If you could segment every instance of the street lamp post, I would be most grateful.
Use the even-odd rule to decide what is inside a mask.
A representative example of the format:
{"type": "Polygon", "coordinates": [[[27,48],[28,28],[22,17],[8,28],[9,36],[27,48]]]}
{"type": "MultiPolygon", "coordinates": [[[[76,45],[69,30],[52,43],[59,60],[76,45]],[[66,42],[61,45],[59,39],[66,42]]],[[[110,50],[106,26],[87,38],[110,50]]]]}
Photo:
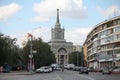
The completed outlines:
{"type": "Polygon", "coordinates": [[[77,67],[78,65],[78,53],[80,52],[77,52],[77,67]]]}
{"type": "Polygon", "coordinates": [[[37,53],[38,52],[32,49],[33,45],[32,42],[33,38],[33,34],[32,36],[33,32],[33,30],[38,29],[41,27],[37,27],[39,28],[34,28],[32,31],[32,34],[28,33],[28,37],[29,37],[31,41],[30,42],[30,48],[29,61],[30,59],[29,64],[29,72],[33,72],[34,68],[33,69],[34,64],[33,57],[33,53],[37,53]]]}
{"type": "Polygon", "coordinates": [[[30,52],[29,56],[30,62],[29,68],[29,72],[33,72],[32,68],[33,62],[32,63],[33,56],[32,51],[33,53],[32,46],[33,46],[32,43],[32,35],[29,35],[31,39],[30,44],[30,52]]]}

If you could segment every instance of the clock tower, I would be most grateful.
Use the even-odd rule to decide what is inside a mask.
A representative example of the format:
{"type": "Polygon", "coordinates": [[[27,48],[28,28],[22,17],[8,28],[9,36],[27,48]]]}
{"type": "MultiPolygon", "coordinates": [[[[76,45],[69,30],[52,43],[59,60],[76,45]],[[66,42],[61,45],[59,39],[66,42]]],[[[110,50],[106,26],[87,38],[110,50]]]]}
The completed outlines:
{"type": "Polygon", "coordinates": [[[51,41],[57,41],[55,42],[60,41],[65,41],[64,36],[64,28],[61,28],[61,25],[59,19],[59,9],[57,9],[57,15],[55,27],[51,29],[53,30],[51,30],[52,34],[51,32],[52,37],[51,41]]]}
{"type": "Polygon", "coordinates": [[[65,32],[64,28],[61,28],[61,25],[59,19],[59,9],[57,9],[57,15],[55,27],[51,29],[51,39],[49,43],[50,47],[51,47],[51,51],[55,54],[56,59],[56,63],[60,65],[63,65],[68,64],[68,60],[69,58],[68,54],[72,52],[73,52],[73,43],[69,42],[66,42],[65,38],[64,40],[64,30],[65,32]]]}

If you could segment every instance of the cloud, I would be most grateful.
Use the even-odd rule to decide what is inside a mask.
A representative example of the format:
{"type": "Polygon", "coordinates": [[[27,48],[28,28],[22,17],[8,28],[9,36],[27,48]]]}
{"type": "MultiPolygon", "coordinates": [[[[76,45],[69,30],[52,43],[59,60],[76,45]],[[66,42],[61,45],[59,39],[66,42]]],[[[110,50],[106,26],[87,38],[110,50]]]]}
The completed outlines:
{"type": "Polygon", "coordinates": [[[33,29],[31,33],[32,33],[34,37],[39,38],[40,36],[43,40],[43,41],[47,42],[50,41],[51,33],[51,32],[50,28],[46,27],[39,27],[34,29],[33,29]]]}
{"type": "Polygon", "coordinates": [[[56,9],[60,9],[60,15],[65,18],[68,17],[68,18],[72,18],[77,19],[75,18],[80,19],[82,19],[87,17],[87,9],[84,5],[83,7],[82,0],[43,0],[39,3],[34,3],[33,7],[33,11],[39,15],[34,17],[31,19],[31,21],[36,22],[45,21],[49,21],[50,18],[54,16],[56,16],[56,9]]]}
{"type": "Polygon", "coordinates": [[[93,27],[81,28],[83,27],[80,28],[72,29],[68,31],[67,29],[65,36],[65,37],[67,41],[72,42],[73,42],[74,45],[82,45],[84,42],[86,38],[86,37],[92,28],[93,27]]]}
{"type": "MultiPolygon", "coordinates": [[[[67,42],[73,42],[73,44],[78,45],[82,45],[84,42],[88,33],[89,33],[92,28],[93,27],[89,27],[85,28],[79,27],[80,28],[71,29],[69,30],[65,29],[65,38],[67,42]]],[[[47,27],[39,27],[34,29],[29,33],[32,33],[34,37],[38,38],[39,37],[40,37],[44,40],[42,41],[49,42],[51,39],[51,29],[47,27]]]]}
{"type": "Polygon", "coordinates": [[[104,9],[100,7],[97,7],[97,11],[104,17],[111,17],[115,15],[118,16],[116,15],[120,15],[120,9],[117,5],[113,5],[109,7],[105,9],[104,9]]]}
{"type": "Polygon", "coordinates": [[[29,31],[23,32],[15,32],[15,34],[9,35],[13,38],[17,38],[17,42],[16,43],[21,47],[22,47],[24,43],[25,46],[25,44],[28,40],[29,38],[28,37],[28,33],[32,34],[34,38],[43,38],[41,39],[45,42],[51,41],[50,40],[51,34],[50,36],[51,32],[50,33],[51,30],[49,28],[45,27],[39,27],[35,28],[29,31]]]}
{"type": "Polygon", "coordinates": [[[23,42],[27,42],[27,40],[26,33],[22,32],[16,32],[13,34],[9,34],[11,38],[17,38],[17,40],[16,44],[20,46],[21,48],[23,46],[23,42]]]}
{"type": "Polygon", "coordinates": [[[5,21],[18,12],[22,7],[19,5],[15,3],[11,3],[11,4],[3,6],[0,6],[0,21],[5,21]]]}
{"type": "MultiPolygon", "coordinates": [[[[17,38],[17,44],[20,45],[21,48],[23,45],[23,43],[27,42],[28,38],[27,37],[27,33],[31,33],[35,38],[43,38],[41,39],[45,42],[49,42],[51,39],[51,29],[47,27],[39,27],[37,28],[36,28],[32,30],[25,33],[24,31],[24,33],[20,32],[17,32],[13,35],[10,36],[13,38],[17,38]]],[[[88,33],[89,33],[92,28],[91,27],[87,28],[81,28],[83,27],[74,29],[66,30],[65,31],[65,38],[67,42],[73,42],[74,45],[82,45],[84,42],[88,33]]]]}

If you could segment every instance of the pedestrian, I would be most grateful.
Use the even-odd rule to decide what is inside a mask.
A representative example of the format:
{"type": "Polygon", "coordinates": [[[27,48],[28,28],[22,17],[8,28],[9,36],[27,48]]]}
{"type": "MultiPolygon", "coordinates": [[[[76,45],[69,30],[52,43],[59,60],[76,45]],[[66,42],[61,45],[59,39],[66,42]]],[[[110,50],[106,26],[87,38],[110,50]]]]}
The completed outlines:
{"type": "Polygon", "coordinates": [[[0,72],[3,72],[3,66],[0,66],[0,72]]]}
{"type": "Polygon", "coordinates": [[[62,65],[62,71],[64,71],[64,67],[62,65]]]}

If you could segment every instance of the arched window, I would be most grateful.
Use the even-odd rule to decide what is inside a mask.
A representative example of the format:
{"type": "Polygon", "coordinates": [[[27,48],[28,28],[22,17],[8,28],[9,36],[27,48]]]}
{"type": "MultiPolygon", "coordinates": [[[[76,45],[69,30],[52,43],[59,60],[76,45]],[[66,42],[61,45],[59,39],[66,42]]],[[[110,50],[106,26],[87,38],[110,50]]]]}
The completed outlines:
{"type": "Polygon", "coordinates": [[[60,53],[67,53],[66,49],[65,48],[61,48],[57,51],[60,53]]]}

